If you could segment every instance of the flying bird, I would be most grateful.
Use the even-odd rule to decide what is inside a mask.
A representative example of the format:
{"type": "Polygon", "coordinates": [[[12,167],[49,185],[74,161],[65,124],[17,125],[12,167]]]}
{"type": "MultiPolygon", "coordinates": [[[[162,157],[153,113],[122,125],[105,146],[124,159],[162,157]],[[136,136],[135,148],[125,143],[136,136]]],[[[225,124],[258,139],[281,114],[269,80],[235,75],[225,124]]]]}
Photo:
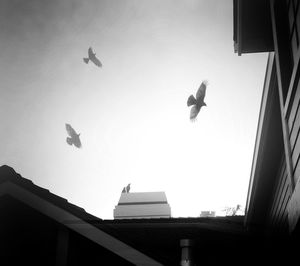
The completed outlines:
{"type": "Polygon", "coordinates": [[[96,66],[101,67],[102,67],[102,65],[100,61],[96,56],[96,53],[93,53],[93,51],[91,47],[88,50],[88,58],[83,58],[84,61],[87,65],[90,59],[96,66]]]}
{"type": "Polygon", "coordinates": [[[81,148],[82,145],[81,144],[80,137],[79,139],[80,133],[78,135],[76,132],[71,126],[70,124],[65,124],[67,132],[70,137],[68,137],[66,138],[66,142],[70,145],[74,144],[74,146],[78,147],[76,148],[81,148]]]}
{"type": "Polygon", "coordinates": [[[196,98],[192,95],[190,95],[187,101],[187,107],[192,106],[190,113],[190,120],[194,122],[202,106],[207,106],[205,102],[204,103],[204,98],[206,93],[207,81],[203,81],[200,86],[196,94],[196,98]]]}

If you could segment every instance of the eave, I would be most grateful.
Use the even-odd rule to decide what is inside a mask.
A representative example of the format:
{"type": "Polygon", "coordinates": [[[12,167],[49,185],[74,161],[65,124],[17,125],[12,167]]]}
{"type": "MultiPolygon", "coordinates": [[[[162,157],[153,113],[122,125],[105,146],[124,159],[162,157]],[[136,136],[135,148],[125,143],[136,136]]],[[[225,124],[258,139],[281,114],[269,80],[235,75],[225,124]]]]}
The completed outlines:
{"type": "Polygon", "coordinates": [[[262,98],[256,137],[251,172],[246,205],[245,223],[247,227],[255,225],[261,227],[265,226],[274,186],[276,179],[277,167],[282,157],[283,146],[282,141],[282,131],[280,121],[280,113],[278,101],[277,82],[275,71],[274,53],[270,53],[268,60],[262,98]]]}
{"type": "Polygon", "coordinates": [[[234,36],[233,35],[234,43],[234,50],[240,55],[245,53],[249,53],[266,52],[274,51],[272,29],[270,10],[269,4],[269,0],[233,0],[234,36]]]}

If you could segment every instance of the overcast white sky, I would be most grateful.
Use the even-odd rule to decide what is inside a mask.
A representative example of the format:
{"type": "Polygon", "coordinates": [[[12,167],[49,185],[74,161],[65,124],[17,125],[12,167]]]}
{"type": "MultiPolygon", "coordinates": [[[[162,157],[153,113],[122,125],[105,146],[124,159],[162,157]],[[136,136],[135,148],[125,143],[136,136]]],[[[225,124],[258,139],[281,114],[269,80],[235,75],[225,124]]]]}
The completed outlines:
{"type": "Polygon", "coordinates": [[[174,217],[199,216],[201,210],[220,210],[226,206],[245,205],[266,64],[267,54],[238,55],[234,53],[233,40],[233,0],[101,0],[89,1],[73,0],[1,0],[0,5],[0,71],[1,75],[0,100],[0,165],[8,164],[24,177],[77,205],[100,218],[111,219],[123,187],[131,182],[132,192],[165,191],[174,217]],[[207,107],[202,108],[195,123],[189,121],[189,109],[186,105],[188,95],[195,94],[203,78],[209,81],[206,94],[207,107]],[[81,133],[82,150],[66,144],[65,123],[70,123],[76,131],[81,133]],[[91,45],[104,66],[99,68],[91,64],[86,65],[82,59],[91,45]]]}

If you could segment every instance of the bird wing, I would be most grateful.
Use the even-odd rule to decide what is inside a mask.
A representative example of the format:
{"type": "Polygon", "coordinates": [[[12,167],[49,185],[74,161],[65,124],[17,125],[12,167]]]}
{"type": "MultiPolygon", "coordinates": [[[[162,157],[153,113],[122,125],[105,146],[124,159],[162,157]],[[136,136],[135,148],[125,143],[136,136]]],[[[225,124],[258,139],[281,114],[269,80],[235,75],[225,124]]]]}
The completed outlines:
{"type": "Polygon", "coordinates": [[[67,137],[66,140],[66,142],[70,145],[74,144],[73,143],[72,138],[67,137]]]}
{"type": "Polygon", "coordinates": [[[81,148],[82,146],[81,142],[79,138],[79,136],[77,136],[74,140],[73,138],[73,143],[77,148],[81,148]]]}
{"type": "Polygon", "coordinates": [[[194,96],[192,95],[190,95],[187,101],[187,106],[190,106],[196,104],[197,102],[194,96]]]}
{"type": "Polygon", "coordinates": [[[191,121],[195,120],[200,110],[200,108],[199,110],[195,104],[191,109],[190,114],[190,120],[193,120],[191,121]]]}
{"type": "Polygon", "coordinates": [[[89,58],[93,57],[94,55],[92,48],[90,47],[88,50],[88,54],[89,58]]]}
{"type": "Polygon", "coordinates": [[[102,67],[102,65],[99,59],[94,55],[92,55],[94,56],[90,58],[92,62],[96,65],[100,67],[102,67]]]}
{"type": "Polygon", "coordinates": [[[203,81],[200,86],[196,94],[196,97],[197,101],[203,101],[206,93],[207,82],[205,81],[203,81]]]}
{"type": "Polygon", "coordinates": [[[76,131],[72,128],[70,124],[65,124],[68,135],[73,138],[74,136],[78,136],[77,135],[76,131]]]}

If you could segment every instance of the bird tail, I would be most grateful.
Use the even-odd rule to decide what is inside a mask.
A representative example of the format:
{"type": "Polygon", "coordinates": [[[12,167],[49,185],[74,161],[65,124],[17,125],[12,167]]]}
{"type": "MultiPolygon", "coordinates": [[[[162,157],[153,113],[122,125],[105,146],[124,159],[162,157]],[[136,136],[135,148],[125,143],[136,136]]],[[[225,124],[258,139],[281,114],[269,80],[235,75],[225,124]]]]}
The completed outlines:
{"type": "Polygon", "coordinates": [[[187,101],[187,106],[195,105],[197,102],[194,96],[192,95],[190,95],[187,101]]]}
{"type": "Polygon", "coordinates": [[[87,65],[89,61],[89,58],[83,58],[83,60],[87,65]]]}
{"type": "Polygon", "coordinates": [[[66,141],[69,145],[72,145],[73,143],[72,139],[68,137],[67,136],[66,141]]]}
{"type": "Polygon", "coordinates": [[[190,114],[190,120],[193,122],[197,121],[196,120],[196,118],[200,110],[200,108],[199,110],[195,104],[191,109],[190,114]]]}

